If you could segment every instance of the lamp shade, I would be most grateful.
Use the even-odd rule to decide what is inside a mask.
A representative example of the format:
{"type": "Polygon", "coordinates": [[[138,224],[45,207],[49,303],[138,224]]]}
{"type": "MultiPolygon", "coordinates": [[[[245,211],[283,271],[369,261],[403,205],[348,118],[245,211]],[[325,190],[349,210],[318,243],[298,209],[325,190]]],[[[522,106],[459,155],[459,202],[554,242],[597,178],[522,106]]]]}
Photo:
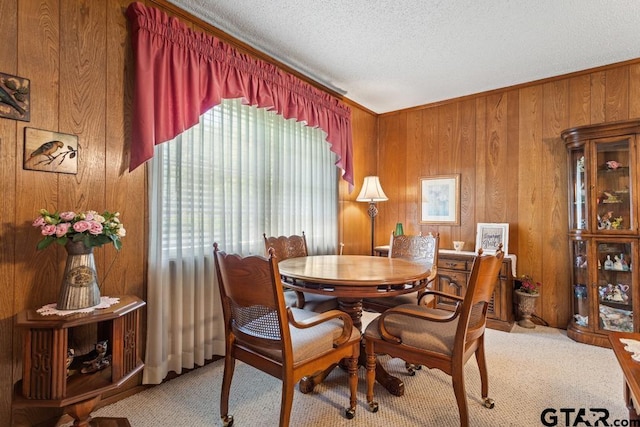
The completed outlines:
{"type": "Polygon", "coordinates": [[[366,176],[361,190],[356,200],[359,202],[372,202],[387,201],[388,199],[381,187],[380,182],[378,176],[366,176]]]}

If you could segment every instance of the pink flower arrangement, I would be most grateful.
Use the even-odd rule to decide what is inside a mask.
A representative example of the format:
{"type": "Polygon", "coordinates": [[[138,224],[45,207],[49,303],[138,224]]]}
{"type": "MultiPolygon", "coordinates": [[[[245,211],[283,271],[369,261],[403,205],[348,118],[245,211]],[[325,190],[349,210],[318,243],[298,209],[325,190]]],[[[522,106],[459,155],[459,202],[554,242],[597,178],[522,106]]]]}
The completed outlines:
{"type": "Polygon", "coordinates": [[[95,211],[75,212],[71,211],[51,213],[45,209],[41,209],[40,214],[33,222],[32,226],[40,228],[41,234],[45,237],[37,245],[37,249],[44,249],[54,242],[64,246],[70,239],[74,242],[82,241],[88,247],[98,247],[112,242],[118,251],[122,246],[121,239],[126,236],[126,231],[119,219],[119,212],[111,213],[106,211],[101,214],[95,211]]]}
{"type": "Polygon", "coordinates": [[[517,279],[520,283],[520,287],[518,289],[522,292],[530,294],[538,294],[538,288],[543,285],[539,282],[534,282],[532,278],[528,275],[524,275],[517,279]]]}

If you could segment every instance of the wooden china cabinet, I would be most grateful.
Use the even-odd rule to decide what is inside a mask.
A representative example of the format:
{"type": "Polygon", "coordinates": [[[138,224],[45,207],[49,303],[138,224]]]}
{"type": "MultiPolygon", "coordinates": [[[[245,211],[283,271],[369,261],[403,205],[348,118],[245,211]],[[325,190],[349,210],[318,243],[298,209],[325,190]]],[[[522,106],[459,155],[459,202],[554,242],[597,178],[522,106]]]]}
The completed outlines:
{"type": "Polygon", "coordinates": [[[569,239],[571,281],[572,317],[567,328],[567,335],[576,341],[610,348],[609,336],[611,332],[640,332],[637,316],[640,302],[638,275],[639,244],[637,171],[638,159],[638,136],[640,132],[640,120],[634,120],[578,127],[565,130],[561,135],[568,151],[569,239]]]}

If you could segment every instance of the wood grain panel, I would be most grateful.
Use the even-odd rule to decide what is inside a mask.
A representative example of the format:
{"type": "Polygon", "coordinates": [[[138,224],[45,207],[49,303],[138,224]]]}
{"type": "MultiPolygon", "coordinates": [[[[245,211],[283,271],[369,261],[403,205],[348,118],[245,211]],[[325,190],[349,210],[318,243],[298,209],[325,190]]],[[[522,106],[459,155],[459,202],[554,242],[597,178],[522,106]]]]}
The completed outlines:
{"type": "Polygon", "coordinates": [[[507,96],[503,93],[487,96],[487,135],[485,157],[485,161],[477,166],[486,168],[485,198],[487,197],[485,218],[478,218],[478,222],[496,222],[501,223],[506,221],[506,212],[507,208],[505,199],[507,174],[505,169],[507,156],[507,96]]]}
{"type": "Polygon", "coordinates": [[[631,119],[640,117],[640,64],[633,64],[629,66],[629,93],[628,97],[629,101],[629,118],[631,119]]]}
{"type": "Polygon", "coordinates": [[[591,124],[600,123],[605,122],[606,84],[606,73],[603,71],[592,73],[590,82],[591,86],[590,97],[591,124]]]}
{"type": "Polygon", "coordinates": [[[542,267],[542,210],[546,209],[542,197],[543,160],[541,152],[542,132],[542,125],[543,91],[541,86],[534,86],[520,90],[519,123],[519,164],[524,166],[519,169],[518,212],[518,224],[519,244],[516,253],[518,257],[518,271],[520,275],[528,274],[535,278],[541,277],[542,267]]]}
{"type": "MultiPolygon", "coordinates": [[[[55,208],[61,211],[70,210],[119,210],[118,206],[105,206],[105,191],[107,184],[105,180],[105,142],[106,58],[106,2],[95,3],[90,0],[78,0],[75,4],[61,2],[61,29],[75,29],[75,31],[61,31],[60,68],[60,132],[78,135],[78,173],[74,175],[65,174],[59,177],[60,185],[67,190],[60,194],[55,208]]],[[[96,248],[94,252],[99,285],[101,289],[108,271],[105,260],[105,248],[96,248]]]]}
{"type": "Polygon", "coordinates": [[[402,205],[398,211],[398,222],[403,222],[403,226],[408,234],[417,234],[421,232],[419,225],[420,212],[418,204],[413,201],[420,199],[419,177],[421,176],[422,165],[428,160],[423,157],[425,154],[421,147],[424,142],[423,127],[423,115],[421,111],[411,111],[407,113],[407,124],[408,130],[407,135],[405,169],[403,189],[399,192],[404,195],[402,199],[402,205]],[[404,224],[405,218],[409,218],[408,224],[404,224]]]}
{"type": "MultiPolygon", "coordinates": [[[[13,348],[16,347],[21,338],[19,334],[14,335],[13,326],[15,293],[19,288],[16,284],[16,256],[15,251],[16,233],[8,231],[9,224],[16,224],[15,210],[16,196],[15,180],[17,148],[17,122],[12,120],[0,119],[0,179],[2,183],[0,187],[0,222],[2,226],[2,236],[0,240],[0,305],[0,362],[0,422],[10,419],[11,393],[3,392],[11,389],[13,382],[21,377],[20,365],[13,355],[13,348]]],[[[5,19],[3,23],[2,32],[3,42],[0,46],[0,56],[1,72],[9,74],[17,74],[17,41],[18,35],[16,19],[5,19]]],[[[17,15],[17,5],[13,2],[0,2],[0,17],[12,17],[17,15]]]]}
{"type": "MultiPolygon", "coordinates": [[[[473,250],[476,229],[474,221],[462,221],[462,218],[474,218],[475,196],[475,156],[476,128],[476,105],[475,100],[466,100],[458,103],[458,121],[459,127],[457,148],[454,162],[455,166],[454,171],[460,174],[460,214],[461,222],[459,227],[453,229],[450,237],[451,241],[448,247],[453,248],[453,240],[461,240],[466,242],[464,250],[473,250]]],[[[446,240],[446,236],[442,236],[442,240],[446,240]]]]}
{"type": "Polygon", "coordinates": [[[591,123],[591,105],[590,101],[591,87],[591,76],[587,74],[579,76],[573,77],[569,79],[569,122],[574,126],[586,125],[591,123]]]}
{"type": "Polygon", "coordinates": [[[375,231],[375,245],[388,244],[391,231],[395,228],[396,222],[403,222],[398,215],[399,194],[404,194],[404,187],[406,176],[407,136],[407,113],[402,112],[391,117],[384,125],[380,124],[380,140],[384,140],[384,144],[380,144],[378,161],[385,158],[385,166],[381,168],[379,162],[378,168],[381,185],[389,200],[385,202],[378,203],[379,214],[376,218],[375,231]]]}
{"type": "MultiPolygon", "coordinates": [[[[476,158],[475,179],[475,210],[474,223],[486,221],[482,220],[478,218],[486,218],[487,212],[485,192],[487,184],[487,176],[486,169],[480,166],[485,164],[487,153],[487,96],[476,98],[476,141],[475,154],[476,158]]],[[[475,233],[473,241],[475,242],[475,233]]]]}
{"type": "Polygon", "coordinates": [[[570,283],[569,270],[567,266],[571,264],[567,238],[568,214],[566,205],[568,198],[567,182],[568,178],[566,169],[567,157],[565,145],[559,135],[569,125],[569,80],[559,80],[544,85],[543,125],[542,136],[542,167],[543,173],[541,182],[542,194],[541,226],[546,237],[539,236],[542,254],[542,270],[535,276],[545,285],[541,293],[542,317],[553,324],[567,324],[571,315],[571,308],[570,304],[572,291],[567,284],[570,283]],[[566,296],[560,299],[556,296],[566,296]]]}
{"type": "MultiPolygon", "coordinates": [[[[519,90],[512,90],[507,93],[507,145],[506,174],[506,191],[505,195],[507,209],[505,222],[510,223],[510,229],[517,230],[519,214],[518,209],[514,209],[518,202],[519,186],[519,167],[513,167],[510,165],[519,165],[519,151],[520,147],[519,134],[519,90]]],[[[517,249],[519,242],[519,233],[515,232],[510,232],[509,239],[509,246],[517,249]]]]}
{"type": "Polygon", "coordinates": [[[629,115],[629,68],[626,66],[605,71],[605,92],[606,96],[605,101],[605,122],[616,121],[628,119],[629,115]]]}

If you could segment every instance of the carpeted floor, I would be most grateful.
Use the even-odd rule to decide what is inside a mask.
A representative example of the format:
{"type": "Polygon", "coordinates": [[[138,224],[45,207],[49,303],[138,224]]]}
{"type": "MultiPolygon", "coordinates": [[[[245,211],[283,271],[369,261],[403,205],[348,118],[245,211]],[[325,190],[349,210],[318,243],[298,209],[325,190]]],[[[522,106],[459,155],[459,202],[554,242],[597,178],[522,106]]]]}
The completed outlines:
{"type": "MultiPolygon", "coordinates": [[[[484,408],[481,403],[479,376],[475,359],[470,360],[465,369],[471,425],[483,427],[565,425],[595,425],[595,420],[602,415],[592,412],[589,408],[602,408],[609,412],[609,426],[617,419],[626,419],[627,411],[623,402],[623,383],[622,374],[612,350],[577,343],[566,337],[565,331],[539,326],[531,330],[515,327],[511,333],[487,330],[486,337],[489,377],[489,395],[497,402],[494,409],[484,408]],[[577,413],[584,408],[582,419],[591,423],[575,423],[577,413]],[[545,424],[540,419],[546,408],[551,408],[545,424]]],[[[414,377],[406,376],[402,360],[382,358],[392,374],[403,376],[406,392],[402,397],[391,396],[381,386],[376,386],[376,399],[381,405],[378,413],[370,413],[366,406],[364,368],[360,368],[359,401],[355,418],[348,421],[344,416],[344,408],[348,405],[346,374],[337,368],[312,394],[303,395],[296,389],[290,426],[436,426],[443,427],[459,425],[457,408],[449,377],[436,370],[421,369],[414,377]]],[[[181,426],[220,426],[219,407],[222,361],[218,361],[97,411],[93,417],[127,417],[133,427],[181,426]]],[[[235,419],[235,426],[278,426],[280,402],[280,381],[239,362],[232,385],[230,407],[235,419]]]]}

